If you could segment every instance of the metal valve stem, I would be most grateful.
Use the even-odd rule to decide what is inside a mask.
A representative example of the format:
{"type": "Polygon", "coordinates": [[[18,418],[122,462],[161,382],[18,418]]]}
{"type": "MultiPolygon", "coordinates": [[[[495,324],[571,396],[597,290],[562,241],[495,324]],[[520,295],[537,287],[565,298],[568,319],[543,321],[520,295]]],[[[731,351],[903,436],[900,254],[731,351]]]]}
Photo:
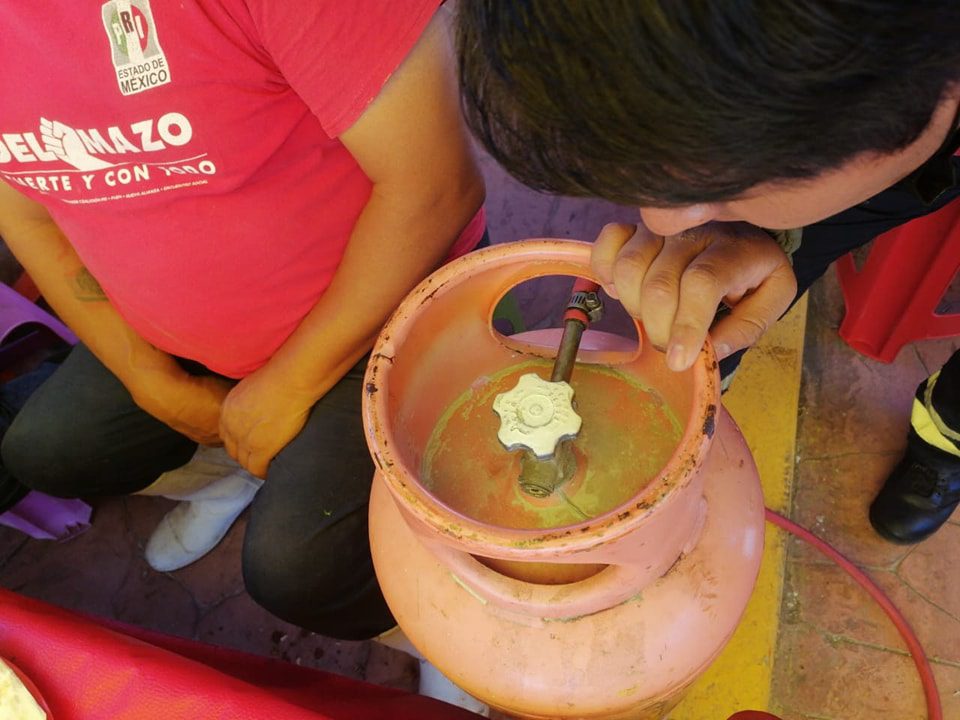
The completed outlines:
{"type": "Polygon", "coordinates": [[[495,398],[494,408],[501,416],[500,440],[509,449],[522,449],[519,483],[522,492],[537,498],[548,497],[560,486],[570,480],[576,472],[576,460],[572,447],[572,439],[580,430],[580,419],[572,407],[573,390],[569,385],[583,333],[589,323],[598,319],[603,311],[596,284],[578,278],[564,317],[564,327],[550,382],[531,374],[522,377],[514,389],[495,398]],[[544,413],[549,413],[550,417],[544,421],[544,413]]]}

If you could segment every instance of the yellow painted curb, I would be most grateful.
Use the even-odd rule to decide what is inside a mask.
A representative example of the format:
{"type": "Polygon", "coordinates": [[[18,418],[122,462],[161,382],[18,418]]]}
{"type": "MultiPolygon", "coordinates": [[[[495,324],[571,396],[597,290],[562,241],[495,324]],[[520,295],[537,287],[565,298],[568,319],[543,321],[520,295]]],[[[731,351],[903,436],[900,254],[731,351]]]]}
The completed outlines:
{"type": "MultiPolygon", "coordinates": [[[[788,509],[793,479],[798,406],[807,302],[805,297],[746,356],[723,402],[743,431],[760,472],[766,505],[783,513],[788,509]]],[[[739,628],[719,658],[695,684],[685,699],[670,715],[670,720],[724,720],[740,709],[765,710],[769,706],[775,647],[778,629],[785,556],[785,537],[768,523],[763,562],[755,591],[739,628]]]]}

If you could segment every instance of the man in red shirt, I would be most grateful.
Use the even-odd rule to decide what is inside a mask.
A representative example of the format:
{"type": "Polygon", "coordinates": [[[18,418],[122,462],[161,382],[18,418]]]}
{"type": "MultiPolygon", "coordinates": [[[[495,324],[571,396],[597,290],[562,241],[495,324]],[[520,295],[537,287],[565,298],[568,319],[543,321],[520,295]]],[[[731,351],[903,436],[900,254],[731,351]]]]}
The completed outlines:
{"type": "Polygon", "coordinates": [[[483,187],[461,124],[450,54],[438,0],[354,1],[187,0],[179,3],[113,0],[97,4],[0,3],[4,40],[0,47],[0,233],[54,308],[82,341],[26,404],[5,436],[1,453],[7,470],[27,487],[63,497],[136,492],[189,460],[199,445],[224,447],[248,472],[267,479],[254,500],[243,552],[244,579],[251,595],[279,617],[311,630],[342,638],[370,637],[394,624],[374,580],[366,534],[366,504],[372,472],[359,416],[363,360],[388,313],[415,284],[446,258],[467,251],[480,240],[483,187]]]}

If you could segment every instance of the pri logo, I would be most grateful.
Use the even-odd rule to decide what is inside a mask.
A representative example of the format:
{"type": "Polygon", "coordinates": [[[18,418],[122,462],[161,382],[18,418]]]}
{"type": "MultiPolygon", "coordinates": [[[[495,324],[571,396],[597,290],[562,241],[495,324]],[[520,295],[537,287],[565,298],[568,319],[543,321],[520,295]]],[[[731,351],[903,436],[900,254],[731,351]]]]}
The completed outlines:
{"type": "Polygon", "coordinates": [[[110,0],[102,5],[102,19],[111,48],[112,59],[121,93],[126,96],[142,92],[169,83],[171,78],[166,58],[160,46],[149,0],[110,0]]]}

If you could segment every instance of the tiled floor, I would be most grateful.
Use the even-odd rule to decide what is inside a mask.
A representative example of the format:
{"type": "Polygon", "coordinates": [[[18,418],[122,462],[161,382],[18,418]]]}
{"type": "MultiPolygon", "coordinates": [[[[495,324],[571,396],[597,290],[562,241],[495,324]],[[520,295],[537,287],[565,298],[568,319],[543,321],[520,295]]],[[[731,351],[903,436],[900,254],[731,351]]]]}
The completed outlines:
{"type": "MultiPolygon", "coordinates": [[[[868,503],[902,448],[913,387],[953,351],[952,341],[926,342],[905,349],[893,365],[876,364],[850,351],[835,335],[843,307],[832,275],[812,293],[807,329],[792,517],[818,532],[872,573],[912,621],[934,663],[947,718],[960,718],[960,578],[951,565],[960,548],[960,517],[929,541],[912,549],[887,544],[873,534],[865,517],[868,503]]],[[[334,642],[278,621],[257,607],[243,591],[239,570],[239,553],[245,519],[241,519],[218,549],[190,568],[163,575],[149,570],[142,557],[144,541],[171,503],[162,499],[131,497],[97,501],[93,528],[83,535],[60,545],[29,540],[0,527],[0,585],[51,602],[155,629],[402,687],[414,687],[416,667],[399,654],[372,643],[334,642]]],[[[892,626],[856,586],[814,552],[791,541],[788,549],[779,642],[774,665],[772,707],[790,720],[920,720],[925,717],[917,676],[892,626]]],[[[609,219],[628,219],[633,213],[612,206],[539,196],[519,188],[488,165],[491,233],[495,242],[547,235],[588,239],[609,219]]],[[[562,301],[566,286],[548,283],[524,291],[521,299],[530,323],[541,323],[562,301]]]]}
{"type": "MultiPolygon", "coordinates": [[[[842,298],[832,273],[810,295],[798,434],[793,519],[816,532],[869,572],[900,608],[916,630],[934,667],[946,718],[960,718],[960,577],[954,564],[960,548],[960,520],[958,516],[931,539],[912,548],[888,544],[873,533],[865,516],[869,503],[902,451],[913,393],[918,382],[939,367],[958,345],[954,340],[926,341],[902,349],[895,363],[886,366],[852,352],[836,335],[842,315],[842,298]]],[[[790,543],[773,690],[774,701],[785,717],[806,720],[868,718],[923,719],[926,715],[918,678],[903,643],[890,621],[849,578],[815,551],[795,541],[790,543]]]]}

